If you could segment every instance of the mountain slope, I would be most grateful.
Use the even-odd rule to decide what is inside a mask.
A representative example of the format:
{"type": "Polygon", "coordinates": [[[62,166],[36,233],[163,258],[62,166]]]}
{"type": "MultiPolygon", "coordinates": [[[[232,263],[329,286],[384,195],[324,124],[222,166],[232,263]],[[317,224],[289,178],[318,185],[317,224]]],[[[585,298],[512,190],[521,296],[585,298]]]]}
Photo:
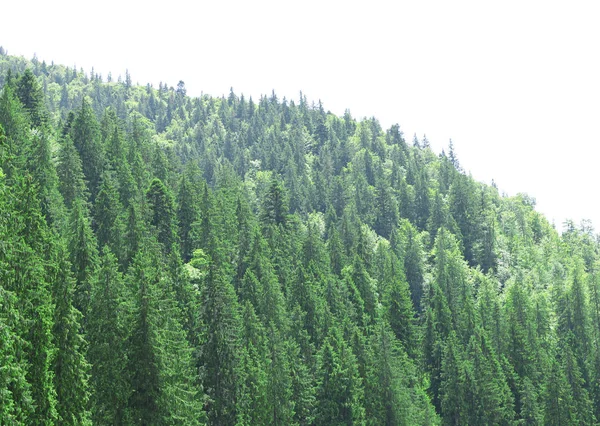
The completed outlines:
{"type": "Polygon", "coordinates": [[[0,125],[2,129],[0,192],[0,281],[4,300],[0,306],[0,399],[0,423],[282,425],[381,424],[594,424],[600,417],[600,302],[597,241],[590,231],[570,226],[561,237],[536,210],[534,199],[523,195],[510,198],[464,174],[453,152],[434,154],[425,140],[407,143],[398,125],[384,131],[375,118],[357,121],[348,113],[339,118],[301,97],[297,102],[266,95],[256,102],[232,91],[227,97],[188,98],[183,81],[175,88],[132,85],[130,76],[115,82],[58,65],[0,55],[0,125]]]}

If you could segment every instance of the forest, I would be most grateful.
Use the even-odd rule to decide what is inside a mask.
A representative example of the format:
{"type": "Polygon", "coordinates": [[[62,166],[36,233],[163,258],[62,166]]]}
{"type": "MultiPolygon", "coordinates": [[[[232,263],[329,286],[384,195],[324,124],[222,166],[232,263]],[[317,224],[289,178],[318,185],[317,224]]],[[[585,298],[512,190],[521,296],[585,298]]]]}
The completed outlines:
{"type": "Polygon", "coordinates": [[[301,93],[296,100],[278,98],[275,92],[254,100],[241,94],[188,97],[183,80],[175,86],[136,85],[127,71],[124,78],[6,54],[0,47],[0,424],[5,425],[537,425],[598,425],[600,420],[600,243],[590,223],[566,222],[562,234],[535,209],[535,199],[528,195],[505,196],[493,185],[482,184],[464,171],[451,144],[441,153],[433,152],[426,137],[406,139],[398,124],[384,130],[377,119],[335,115],[301,93]]]}

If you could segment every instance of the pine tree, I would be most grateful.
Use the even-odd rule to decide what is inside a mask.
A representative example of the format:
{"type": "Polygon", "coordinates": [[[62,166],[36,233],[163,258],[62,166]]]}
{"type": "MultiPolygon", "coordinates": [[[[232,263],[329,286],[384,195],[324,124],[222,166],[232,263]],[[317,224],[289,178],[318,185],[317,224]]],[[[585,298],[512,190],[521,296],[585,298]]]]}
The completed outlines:
{"type": "Polygon", "coordinates": [[[521,396],[522,389],[519,383],[527,377],[534,384],[538,384],[538,370],[541,366],[538,362],[538,342],[532,327],[535,323],[532,315],[531,302],[521,282],[513,282],[506,288],[505,315],[508,326],[507,334],[508,340],[506,350],[506,355],[516,375],[515,381],[510,381],[511,389],[515,397],[515,412],[520,413],[522,409],[521,396]]]}
{"type": "Polygon", "coordinates": [[[14,236],[10,250],[3,253],[4,260],[8,266],[8,270],[13,272],[5,283],[7,290],[14,292],[19,310],[24,320],[16,329],[18,337],[27,342],[23,356],[28,367],[26,377],[31,389],[31,396],[35,410],[26,420],[30,425],[52,424],[57,419],[56,404],[56,393],[53,382],[52,361],[55,351],[55,347],[52,341],[53,315],[53,305],[50,287],[51,282],[47,268],[50,260],[47,256],[49,246],[47,225],[41,214],[40,206],[31,178],[19,179],[12,189],[12,195],[8,198],[11,202],[6,212],[13,212],[7,219],[14,236]]]}
{"type": "Polygon", "coordinates": [[[6,84],[3,88],[0,97],[0,125],[3,127],[5,140],[4,149],[6,158],[2,166],[6,175],[8,180],[13,179],[15,173],[26,169],[27,161],[31,153],[30,126],[29,120],[20,101],[15,97],[14,88],[11,84],[6,84]]]}
{"type": "Polygon", "coordinates": [[[158,242],[162,245],[164,253],[168,253],[176,239],[175,228],[175,211],[173,203],[173,199],[171,193],[161,180],[155,178],[151,183],[146,193],[146,197],[150,212],[150,223],[156,231],[158,242]]]}
{"type": "Polygon", "coordinates": [[[271,182],[268,192],[265,197],[262,207],[261,218],[264,225],[281,225],[285,226],[287,222],[288,212],[288,203],[284,188],[281,182],[274,178],[271,182]]]}
{"type": "Polygon", "coordinates": [[[363,405],[364,391],[356,362],[356,358],[337,329],[332,329],[317,356],[318,362],[317,378],[318,382],[317,391],[317,402],[315,410],[315,425],[358,425],[365,424],[365,414],[363,405]]]}
{"type": "Polygon", "coordinates": [[[122,235],[124,234],[124,225],[122,217],[123,208],[120,202],[118,192],[114,178],[110,173],[104,173],[99,193],[96,199],[94,207],[94,222],[98,244],[101,250],[106,246],[119,258],[123,257],[122,251],[123,251],[122,235]]]}
{"type": "Polygon", "coordinates": [[[473,381],[469,396],[471,406],[468,415],[471,420],[469,424],[497,424],[508,425],[512,424],[515,414],[513,406],[513,398],[500,365],[493,349],[490,345],[484,331],[476,327],[469,343],[467,354],[472,364],[473,381]]]}
{"type": "Polygon", "coordinates": [[[204,416],[199,403],[201,398],[194,382],[192,371],[192,353],[189,347],[180,321],[181,315],[174,298],[172,283],[168,281],[168,275],[161,271],[158,263],[159,255],[148,241],[135,257],[128,274],[129,287],[134,291],[130,314],[133,324],[127,344],[128,348],[128,364],[130,395],[128,405],[130,417],[134,423],[147,424],[204,424],[204,416]]]}
{"type": "Polygon", "coordinates": [[[472,285],[467,274],[467,267],[460,253],[456,238],[444,228],[440,228],[435,244],[434,253],[435,257],[434,272],[434,278],[439,288],[443,291],[452,315],[452,326],[464,343],[468,342],[470,332],[474,327],[474,310],[472,285]]]}
{"type": "Polygon", "coordinates": [[[390,239],[390,244],[397,257],[403,261],[405,275],[409,285],[411,296],[415,308],[419,313],[421,310],[421,299],[423,294],[424,268],[423,262],[424,256],[423,249],[420,236],[417,230],[408,220],[401,219],[397,231],[393,229],[390,239]]]}
{"type": "MultiPolygon", "coordinates": [[[[27,365],[20,355],[24,348],[26,342],[17,335],[14,328],[19,316],[14,306],[16,296],[0,287],[0,297],[2,301],[0,305],[0,363],[3,367],[0,371],[0,424],[24,424],[34,411],[30,388],[26,378],[27,365]]],[[[5,266],[0,263],[1,268],[5,266]]]]}
{"type": "Polygon", "coordinates": [[[269,424],[271,411],[268,406],[267,399],[268,380],[267,375],[267,339],[264,328],[255,313],[254,308],[250,302],[246,300],[242,309],[242,319],[243,327],[242,340],[243,348],[241,360],[245,374],[244,381],[241,385],[240,396],[238,405],[237,424],[269,424]]]}
{"type": "Polygon", "coordinates": [[[465,361],[455,333],[451,332],[447,340],[444,348],[441,371],[441,413],[443,421],[445,425],[457,425],[468,424],[469,408],[469,395],[467,390],[473,374],[470,370],[471,367],[469,361],[465,361]]]}
{"type": "Polygon", "coordinates": [[[292,381],[290,374],[290,368],[287,349],[287,343],[282,336],[281,332],[271,324],[267,330],[268,342],[268,354],[267,375],[268,384],[267,389],[267,401],[270,412],[268,422],[271,425],[288,425],[292,423],[292,419],[294,415],[294,407],[292,381]]]}
{"type": "Polygon", "coordinates": [[[561,425],[574,425],[578,424],[572,398],[567,381],[558,361],[552,359],[550,369],[546,381],[544,425],[558,426],[561,425]]]}
{"type": "MultiPolygon", "coordinates": [[[[14,278],[14,271],[9,268],[9,260],[3,250],[0,250],[0,271],[3,271],[0,289],[0,366],[0,424],[24,424],[34,411],[30,385],[27,381],[28,364],[23,356],[27,343],[19,332],[19,325],[26,321],[18,309],[18,301],[15,293],[5,288],[14,278]]],[[[12,208],[9,202],[11,195],[5,184],[5,175],[0,168],[0,241],[13,247],[15,243],[13,231],[10,226],[12,208]]],[[[4,129],[0,126],[0,162],[4,163],[3,151],[5,147],[4,129]]]]}
{"type": "Polygon", "coordinates": [[[30,68],[27,68],[16,82],[16,94],[30,117],[31,124],[35,127],[38,127],[46,123],[47,118],[47,112],[45,108],[44,95],[42,89],[30,68]]]}
{"type": "Polygon", "coordinates": [[[391,270],[388,279],[389,280],[382,298],[382,302],[384,310],[384,315],[390,326],[395,336],[409,354],[414,354],[417,348],[415,324],[415,311],[410,296],[410,291],[403,272],[402,266],[394,254],[389,253],[391,270]]]}
{"type": "Polygon", "coordinates": [[[91,227],[86,204],[80,199],[76,199],[73,206],[70,217],[70,232],[68,236],[68,246],[70,254],[70,261],[76,282],[73,305],[86,317],[89,303],[91,288],[91,283],[95,274],[98,262],[98,256],[97,241],[91,227]]]}
{"type": "Polygon", "coordinates": [[[408,361],[406,353],[396,342],[389,326],[383,321],[379,321],[376,327],[376,331],[373,335],[371,344],[372,358],[370,369],[367,373],[365,388],[366,410],[369,424],[390,426],[394,425],[411,424],[410,420],[411,396],[408,387],[408,372],[406,368],[408,361]]]}
{"type": "Polygon", "coordinates": [[[238,401],[240,397],[240,388],[244,380],[244,375],[241,369],[242,362],[240,350],[241,344],[241,319],[236,295],[216,242],[209,234],[209,250],[210,262],[207,275],[201,290],[201,301],[200,322],[203,328],[203,341],[200,348],[199,365],[201,372],[200,378],[208,398],[206,408],[209,425],[235,424],[238,413],[238,401]]]}
{"type": "Polygon", "coordinates": [[[376,217],[374,226],[374,230],[380,235],[388,239],[393,227],[397,224],[399,218],[398,207],[391,193],[391,189],[386,181],[380,179],[377,184],[375,201],[376,203],[376,217]]]}
{"type": "Polygon", "coordinates": [[[80,333],[81,313],[74,307],[73,302],[75,287],[75,281],[72,275],[66,247],[58,246],[52,288],[54,307],[53,336],[56,347],[56,352],[52,360],[54,385],[57,397],[56,409],[58,414],[58,423],[68,425],[86,425],[91,424],[88,403],[90,394],[88,384],[89,365],[85,358],[85,352],[86,342],[80,333]]]}
{"type": "Polygon", "coordinates": [[[61,143],[58,155],[58,160],[57,171],[59,178],[59,189],[63,197],[65,204],[68,209],[72,208],[74,202],[77,198],[86,199],[87,195],[82,168],[81,160],[70,136],[66,135],[61,143]]]}
{"type": "Polygon", "coordinates": [[[102,172],[105,166],[105,159],[99,126],[93,111],[88,101],[84,97],[81,107],[77,113],[70,132],[73,142],[80,156],[83,170],[88,190],[93,202],[99,190],[102,172]]]}
{"type": "Polygon", "coordinates": [[[97,424],[121,424],[126,423],[126,415],[127,402],[130,395],[127,378],[126,351],[125,341],[126,337],[124,284],[123,278],[119,271],[115,257],[108,248],[103,252],[97,277],[92,286],[88,320],[88,359],[91,365],[91,373],[90,382],[92,394],[91,398],[92,420],[97,424]]]}
{"type": "Polygon", "coordinates": [[[177,202],[178,235],[181,243],[181,251],[185,262],[191,259],[193,247],[192,232],[192,225],[199,219],[198,202],[195,192],[191,188],[192,183],[184,173],[180,181],[177,202]]]}

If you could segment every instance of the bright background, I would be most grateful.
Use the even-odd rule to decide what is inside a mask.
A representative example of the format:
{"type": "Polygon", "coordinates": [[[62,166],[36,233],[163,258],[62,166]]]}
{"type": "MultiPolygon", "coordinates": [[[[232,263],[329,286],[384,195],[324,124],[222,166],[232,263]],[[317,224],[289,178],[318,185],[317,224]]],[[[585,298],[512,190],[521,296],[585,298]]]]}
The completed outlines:
{"type": "Polygon", "coordinates": [[[399,122],[407,140],[425,134],[437,153],[452,139],[461,165],[478,180],[490,183],[492,179],[509,195],[524,191],[537,199],[538,206],[561,230],[564,219],[590,219],[600,227],[600,205],[597,188],[600,146],[600,5],[593,1],[451,1],[276,1],[258,0],[141,2],[106,0],[91,3],[71,0],[38,1],[11,1],[1,6],[0,43],[10,54],[81,67],[88,72],[93,68],[105,77],[111,71],[114,78],[128,69],[134,82],[175,85],[182,79],[190,96],[205,93],[217,96],[233,91],[257,98],[274,90],[279,98],[298,99],[301,90],[313,101],[322,100],[325,108],[340,116],[347,107],[355,118],[376,116],[385,128],[399,122]]]}

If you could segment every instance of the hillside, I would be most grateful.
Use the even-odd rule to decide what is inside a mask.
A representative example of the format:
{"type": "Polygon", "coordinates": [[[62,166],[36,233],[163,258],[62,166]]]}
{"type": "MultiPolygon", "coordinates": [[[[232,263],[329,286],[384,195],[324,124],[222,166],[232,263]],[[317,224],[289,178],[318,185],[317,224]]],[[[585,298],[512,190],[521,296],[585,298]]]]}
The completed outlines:
{"type": "Polygon", "coordinates": [[[595,425],[600,418],[600,287],[598,241],[589,228],[570,224],[561,236],[536,209],[533,197],[506,197],[464,173],[452,149],[436,155],[425,140],[406,141],[398,124],[383,130],[377,120],[335,116],[301,94],[298,100],[279,99],[275,93],[253,101],[242,95],[187,97],[183,81],[175,87],[135,86],[128,74],[122,79],[0,54],[0,424],[279,425],[595,425]]]}

